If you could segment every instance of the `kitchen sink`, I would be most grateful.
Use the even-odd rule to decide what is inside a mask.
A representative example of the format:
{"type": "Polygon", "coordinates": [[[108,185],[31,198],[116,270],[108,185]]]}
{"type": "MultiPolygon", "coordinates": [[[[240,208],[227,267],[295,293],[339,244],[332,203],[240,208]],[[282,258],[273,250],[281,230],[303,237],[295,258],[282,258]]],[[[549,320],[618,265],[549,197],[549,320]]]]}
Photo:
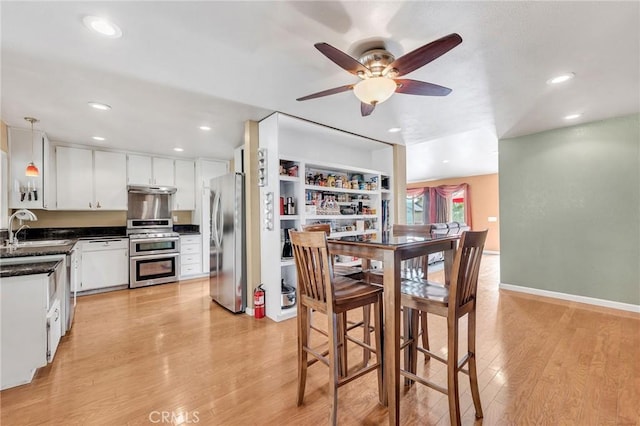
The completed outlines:
{"type": "Polygon", "coordinates": [[[73,242],[73,240],[64,239],[66,240],[48,240],[26,241],[20,241],[14,246],[18,248],[27,247],[41,247],[56,246],[65,245],[69,244],[73,242]]]}

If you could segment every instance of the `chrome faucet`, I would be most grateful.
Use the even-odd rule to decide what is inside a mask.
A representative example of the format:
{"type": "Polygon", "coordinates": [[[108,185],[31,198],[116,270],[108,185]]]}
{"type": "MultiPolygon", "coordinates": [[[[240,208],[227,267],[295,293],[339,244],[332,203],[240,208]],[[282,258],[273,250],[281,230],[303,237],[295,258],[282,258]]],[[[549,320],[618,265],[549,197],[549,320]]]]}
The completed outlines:
{"type": "Polygon", "coordinates": [[[19,209],[10,216],[8,223],[9,244],[17,244],[16,234],[27,225],[22,225],[15,233],[12,231],[13,227],[13,222],[14,218],[19,218],[17,219],[21,221],[25,220],[32,221],[38,221],[37,216],[32,212],[26,209],[19,209]]]}
{"type": "Polygon", "coordinates": [[[30,226],[26,224],[22,224],[14,233],[14,244],[17,244],[18,242],[18,233],[22,230],[26,228],[30,228],[30,226]]]}

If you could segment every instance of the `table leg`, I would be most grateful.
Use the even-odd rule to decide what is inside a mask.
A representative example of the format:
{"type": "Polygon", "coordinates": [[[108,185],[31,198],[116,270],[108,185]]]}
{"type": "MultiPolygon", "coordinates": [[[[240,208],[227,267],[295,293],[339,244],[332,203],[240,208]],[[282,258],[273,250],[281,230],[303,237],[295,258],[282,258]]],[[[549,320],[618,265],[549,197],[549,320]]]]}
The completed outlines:
{"type": "Polygon", "coordinates": [[[389,425],[398,425],[400,417],[399,402],[400,392],[399,388],[400,368],[400,355],[399,351],[400,345],[400,261],[395,252],[391,250],[387,250],[384,254],[383,265],[384,263],[384,276],[383,280],[384,290],[384,320],[385,324],[384,333],[384,362],[383,366],[385,374],[386,386],[388,397],[389,425]]]}

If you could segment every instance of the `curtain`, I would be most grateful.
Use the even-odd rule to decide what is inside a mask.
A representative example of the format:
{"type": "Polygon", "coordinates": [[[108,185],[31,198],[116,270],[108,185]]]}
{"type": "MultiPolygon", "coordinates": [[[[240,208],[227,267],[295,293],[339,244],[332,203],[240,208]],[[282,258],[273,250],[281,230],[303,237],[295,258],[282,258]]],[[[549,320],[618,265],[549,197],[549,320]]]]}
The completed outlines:
{"type": "MultiPolygon", "coordinates": [[[[472,228],[471,217],[471,203],[469,185],[466,183],[456,185],[444,185],[433,187],[420,188],[417,190],[424,190],[425,196],[425,211],[429,210],[424,223],[431,223],[448,222],[451,220],[449,216],[449,205],[451,201],[452,194],[459,191],[464,191],[464,219],[466,224],[472,228]]],[[[407,193],[410,191],[418,191],[416,190],[408,190],[407,193]]]]}

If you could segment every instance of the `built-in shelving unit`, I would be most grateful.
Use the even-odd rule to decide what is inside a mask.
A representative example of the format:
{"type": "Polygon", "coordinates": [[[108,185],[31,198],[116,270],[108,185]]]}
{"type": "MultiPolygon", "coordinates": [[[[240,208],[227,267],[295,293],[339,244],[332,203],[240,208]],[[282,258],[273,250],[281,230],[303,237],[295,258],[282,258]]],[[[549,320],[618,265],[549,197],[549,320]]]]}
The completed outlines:
{"type": "MultiPolygon", "coordinates": [[[[281,308],[281,281],[297,288],[295,260],[283,256],[286,229],[299,230],[303,224],[329,223],[331,227],[331,238],[376,234],[389,224],[383,223],[384,200],[392,198],[389,188],[388,169],[384,171],[366,167],[376,163],[372,158],[371,152],[382,149],[389,149],[380,158],[388,158],[392,147],[338,131],[278,114],[274,114],[260,123],[260,148],[268,151],[267,157],[271,162],[267,164],[268,184],[261,188],[262,218],[263,228],[261,234],[261,267],[262,283],[265,289],[266,315],[277,322],[296,316],[296,308],[281,308]],[[344,150],[339,159],[352,158],[355,164],[347,165],[332,161],[329,154],[344,150]],[[308,139],[308,150],[299,153],[301,139],[308,139]],[[310,139],[322,137],[322,143],[312,143],[310,139]],[[289,132],[296,129],[295,135],[289,132]]],[[[337,265],[360,266],[360,259],[340,257],[335,260],[337,265]]]]}

